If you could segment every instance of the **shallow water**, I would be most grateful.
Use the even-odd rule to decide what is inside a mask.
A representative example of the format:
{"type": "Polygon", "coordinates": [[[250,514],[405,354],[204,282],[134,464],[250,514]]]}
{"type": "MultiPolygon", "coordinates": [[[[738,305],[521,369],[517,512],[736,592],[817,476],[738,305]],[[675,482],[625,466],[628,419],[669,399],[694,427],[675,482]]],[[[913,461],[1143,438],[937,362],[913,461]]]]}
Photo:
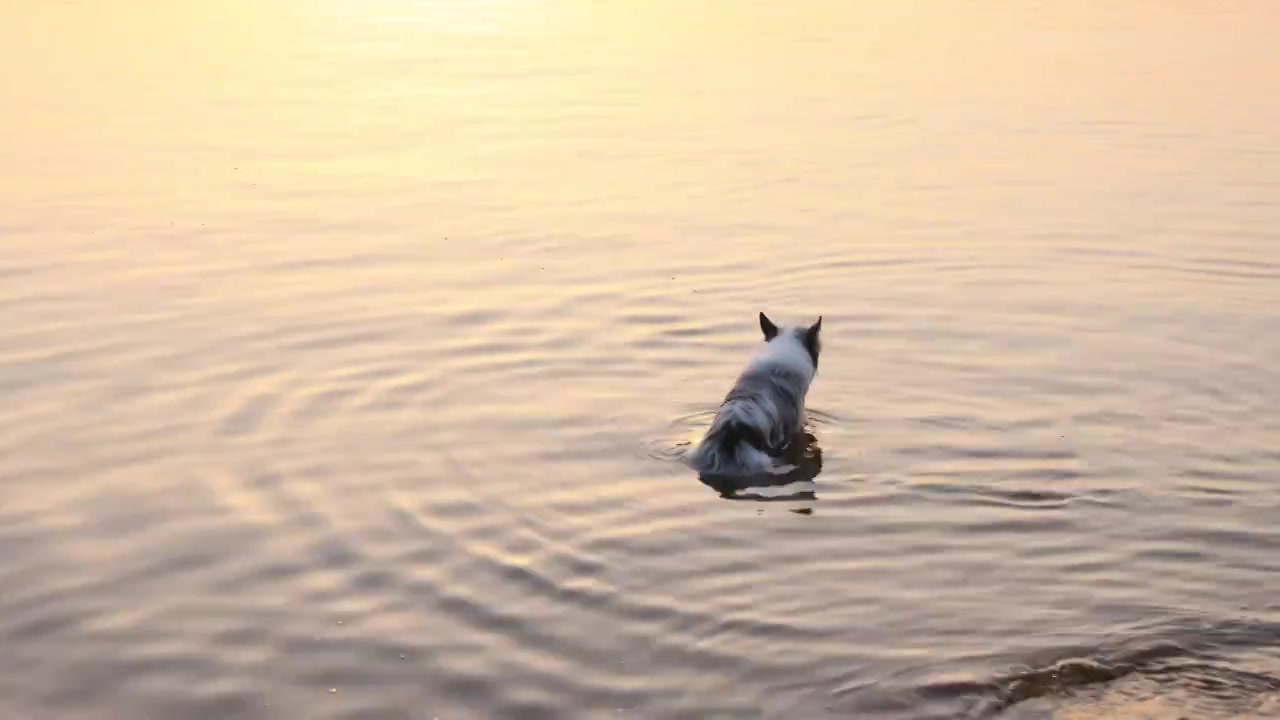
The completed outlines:
{"type": "Polygon", "coordinates": [[[482,0],[178,3],[13,3],[0,10],[0,159],[0,480],[0,716],[26,719],[209,718],[1280,718],[1280,94],[1279,13],[1269,2],[1081,3],[482,0]],[[821,472],[814,481],[731,493],[698,481],[679,461],[758,342],[757,310],[794,323],[824,316],[825,354],[809,401],[821,472]]]}

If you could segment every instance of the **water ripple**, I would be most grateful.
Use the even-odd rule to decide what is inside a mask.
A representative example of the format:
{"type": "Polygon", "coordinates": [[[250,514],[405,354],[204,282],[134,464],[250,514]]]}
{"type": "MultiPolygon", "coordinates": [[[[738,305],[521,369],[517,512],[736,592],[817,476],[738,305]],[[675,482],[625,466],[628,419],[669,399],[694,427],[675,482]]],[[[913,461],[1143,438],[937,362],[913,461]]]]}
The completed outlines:
{"type": "Polygon", "coordinates": [[[237,3],[227,13],[122,0],[106,11],[92,3],[45,3],[0,26],[26,73],[7,74],[23,112],[6,114],[0,238],[0,647],[0,716],[18,718],[710,718],[996,718],[1277,715],[1277,623],[1280,307],[1273,18],[1247,3],[1214,4],[1213,12],[1125,3],[1087,8],[1051,4],[739,3],[727,14],[693,4],[443,2],[237,3]],[[824,316],[824,357],[811,396],[805,471],[778,484],[701,479],[681,461],[760,338],[755,314],[795,321],[824,316]]]}

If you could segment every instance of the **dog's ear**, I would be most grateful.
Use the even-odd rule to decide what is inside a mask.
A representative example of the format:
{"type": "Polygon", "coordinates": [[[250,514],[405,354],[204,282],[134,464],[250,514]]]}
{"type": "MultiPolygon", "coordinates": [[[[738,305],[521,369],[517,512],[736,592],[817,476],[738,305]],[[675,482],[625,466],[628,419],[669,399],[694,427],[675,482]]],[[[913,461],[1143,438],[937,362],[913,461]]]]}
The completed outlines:
{"type": "Polygon", "coordinates": [[[778,327],[766,316],[764,312],[760,312],[759,315],[760,326],[766,342],[771,341],[778,333],[778,327]]]}
{"type": "Polygon", "coordinates": [[[807,329],[804,334],[804,344],[814,361],[816,368],[818,354],[819,354],[821,345],[819,336],[821,331],[822,317],[820,316],[816,322],[807,329]]]}

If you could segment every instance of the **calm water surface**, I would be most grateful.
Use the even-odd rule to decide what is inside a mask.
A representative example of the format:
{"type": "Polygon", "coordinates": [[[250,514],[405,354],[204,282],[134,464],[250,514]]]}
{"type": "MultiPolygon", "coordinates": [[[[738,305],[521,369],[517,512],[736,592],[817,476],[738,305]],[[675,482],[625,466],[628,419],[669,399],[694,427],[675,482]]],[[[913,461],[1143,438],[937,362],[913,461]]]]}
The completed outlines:
{"type": "Polygon", "coordinates": [[[1280,52],[1280,8],[1264,1],[1071,3],[518,0],[167,2],[7,3],[0,12],[0,558],[0,716],[25,720],[615,718],[1280,718],[1280,52]],[[824,315],[825,357],[810,399],[822,471],[813,483],[721,493],[679,463],[753,348],[758,310],[797,323],[824,315]]]}

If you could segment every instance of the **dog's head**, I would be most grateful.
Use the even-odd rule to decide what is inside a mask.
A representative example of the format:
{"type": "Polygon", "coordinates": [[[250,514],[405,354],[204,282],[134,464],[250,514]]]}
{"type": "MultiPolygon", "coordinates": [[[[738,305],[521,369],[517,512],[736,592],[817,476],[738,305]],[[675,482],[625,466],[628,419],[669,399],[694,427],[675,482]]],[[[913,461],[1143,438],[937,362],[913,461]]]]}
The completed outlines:
{"type": "Polygon", "coordinates": [[[813,325],[805,327],[779,327],[768,318],[764,312],[760,312],[759,316],[760,326],[766,342],[771,342],[780,337],[787,339],[793,339],[801,344],[810,356],[815,370],[817,369],[821,347],[820,335],[822,320],[821,315],[813,325]]]}

